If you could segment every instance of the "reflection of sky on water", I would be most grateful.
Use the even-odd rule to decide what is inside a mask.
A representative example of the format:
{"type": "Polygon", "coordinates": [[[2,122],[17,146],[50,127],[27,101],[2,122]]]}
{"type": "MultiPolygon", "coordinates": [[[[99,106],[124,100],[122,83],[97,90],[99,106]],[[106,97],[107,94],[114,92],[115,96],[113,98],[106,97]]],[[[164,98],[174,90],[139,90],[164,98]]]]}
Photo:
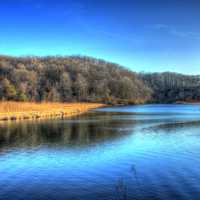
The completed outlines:
{"type": "Polygon", "coordinates": [[[130,106],[118,107],[109,107],[101,109],[97,109],[97,111],[101,111],[112,112],[112,111],[117,112],[124,112],[149,114],[156,114],[156,115],[160,113],[167,114],[173,113],[176,114],[183,114],[181,113],[188,114],[193,114],[197,113],[200,114],[200,104],[179,104],[180,105],[174,104],[159,104],[153,105],[155,104],[151,104],[147,105],[130,106]]]}
{"type": "MultiPolygon", "coordinates": [[[[2,128],[7,134],[7,138],[1,136],[0,171],[1,176],[0,181],[0,199],[9,199],[13,196],[17,199],[84,199],[90,200],[101,199],[117,199],[119,195],[116,191],[116,187],[118,183],[126,185],[127,191],[128,199],[173,199],[196,199],[196,195],[200,195],[200,187],[199,182],[200,176],[200,172],[198,167],[200,163],[200,155],[199,118],[197,114],[169,115],[153,115],[149,114],[143,115],[112,113],[97,112],[71,120],[66,120],[62,121],[58,120],[35,123],[29,122],[2,128]],[[12,138],[15,133],[16,137],[12,138]]],[[[129,111],[133,108],[129,106],[129,111]]],[[[168,109],[172,109],[170,105],[168,109]]]]}

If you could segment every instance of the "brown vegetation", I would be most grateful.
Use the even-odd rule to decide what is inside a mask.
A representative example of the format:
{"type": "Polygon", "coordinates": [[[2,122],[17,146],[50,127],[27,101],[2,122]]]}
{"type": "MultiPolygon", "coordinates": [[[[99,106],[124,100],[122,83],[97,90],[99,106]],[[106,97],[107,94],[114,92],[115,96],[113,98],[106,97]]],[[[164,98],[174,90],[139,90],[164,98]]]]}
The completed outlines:
{"type": "Polygon", "coordinates": [[[20,58],[0,56],[0,100],[9,101],[40,102],[44,101],[49,102],[99,102],[109,104],[121,104],[129,102],[135,103],[140,102],[145,103],[150,97],[151,92],[148,87],[144,85],[142,81],[137,78],[137,74],[116,64],[110,63],[105,61],[87,57],[28,57],[20,58]]]}
{"type": "Polygon", "coordinates": [[[90,102],[120,105],[128,104],[155,103],[174,103],[178,101],[200,101],[200,76],[193,76],[167,72],[163,73],[136,73],[116,64],[93,58],[76,56],[64,57],[16,57],[0,56],[0,100],[6,101],[43,102],[90,102]]]}
{"type": "Polygon", "coordinates": [[[93,109],[105,106],[103,104],[89,103],[38,103],[18,102],[11,102],[5,101],[7,102],[1,102],[0,105],[0,121],[11,120],[35,119],[46,118],[65,117],[69,117],[82,114],[92,109],[93,109]]]}

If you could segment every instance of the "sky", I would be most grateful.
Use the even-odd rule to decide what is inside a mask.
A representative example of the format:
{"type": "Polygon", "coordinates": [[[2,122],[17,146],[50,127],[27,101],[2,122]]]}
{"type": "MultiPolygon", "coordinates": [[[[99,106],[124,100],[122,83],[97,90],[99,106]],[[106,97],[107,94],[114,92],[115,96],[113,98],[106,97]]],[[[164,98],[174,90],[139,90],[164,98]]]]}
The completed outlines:
{"type": "Polygon", "coordinates": [[[188,74],[200,74],[200,0],[0,0],[0,55],[22,56],[33,55],[39,56],[54,55],[84,55],[102,59],[123,65],[134,71],[141,72],[157,72],[170,71],[188,74]]]}

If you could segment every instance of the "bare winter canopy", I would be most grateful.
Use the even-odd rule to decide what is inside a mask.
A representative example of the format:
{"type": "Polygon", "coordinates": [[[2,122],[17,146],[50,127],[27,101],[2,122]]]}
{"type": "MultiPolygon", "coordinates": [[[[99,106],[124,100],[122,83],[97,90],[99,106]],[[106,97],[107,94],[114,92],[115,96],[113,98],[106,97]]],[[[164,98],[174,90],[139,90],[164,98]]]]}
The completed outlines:
{"type": "Polygon", "coordinates": [[[185,76],[173,73],[153,74],[137,74],[126,69],[118,65],[100,60],[87,57],[42,57],[44,58],[36,57],[16,58],[12,57],[0,56],[0,99],[3,100],[28,101],[59,101],[63,102],[78,101],[83,101],[126,104],[131,103],[144,103],[148,101],[163,102],[171,102],[181,100],[196,100],[200,99],[199,78],[198,76],[185,76]]]}

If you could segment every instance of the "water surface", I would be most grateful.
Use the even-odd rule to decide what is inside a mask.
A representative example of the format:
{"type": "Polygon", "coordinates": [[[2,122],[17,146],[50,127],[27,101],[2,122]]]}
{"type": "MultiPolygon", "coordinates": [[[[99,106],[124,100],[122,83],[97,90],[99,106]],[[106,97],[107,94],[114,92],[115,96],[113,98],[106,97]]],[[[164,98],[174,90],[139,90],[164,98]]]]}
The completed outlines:
{"type": "Polygon", "coordinates": [[[97,110],[77,118],[58,120],[46,120],[34,122],[9,123],[0,125],[0,200],[116,200],[133,199],[143,200],[147,199],[160,200],[164,200],[168,199],[173,200],[196,200],[200,195],[200,115],[200,105],[145,105],[143,106],[134,106],[105,108],[97,110]]]}

